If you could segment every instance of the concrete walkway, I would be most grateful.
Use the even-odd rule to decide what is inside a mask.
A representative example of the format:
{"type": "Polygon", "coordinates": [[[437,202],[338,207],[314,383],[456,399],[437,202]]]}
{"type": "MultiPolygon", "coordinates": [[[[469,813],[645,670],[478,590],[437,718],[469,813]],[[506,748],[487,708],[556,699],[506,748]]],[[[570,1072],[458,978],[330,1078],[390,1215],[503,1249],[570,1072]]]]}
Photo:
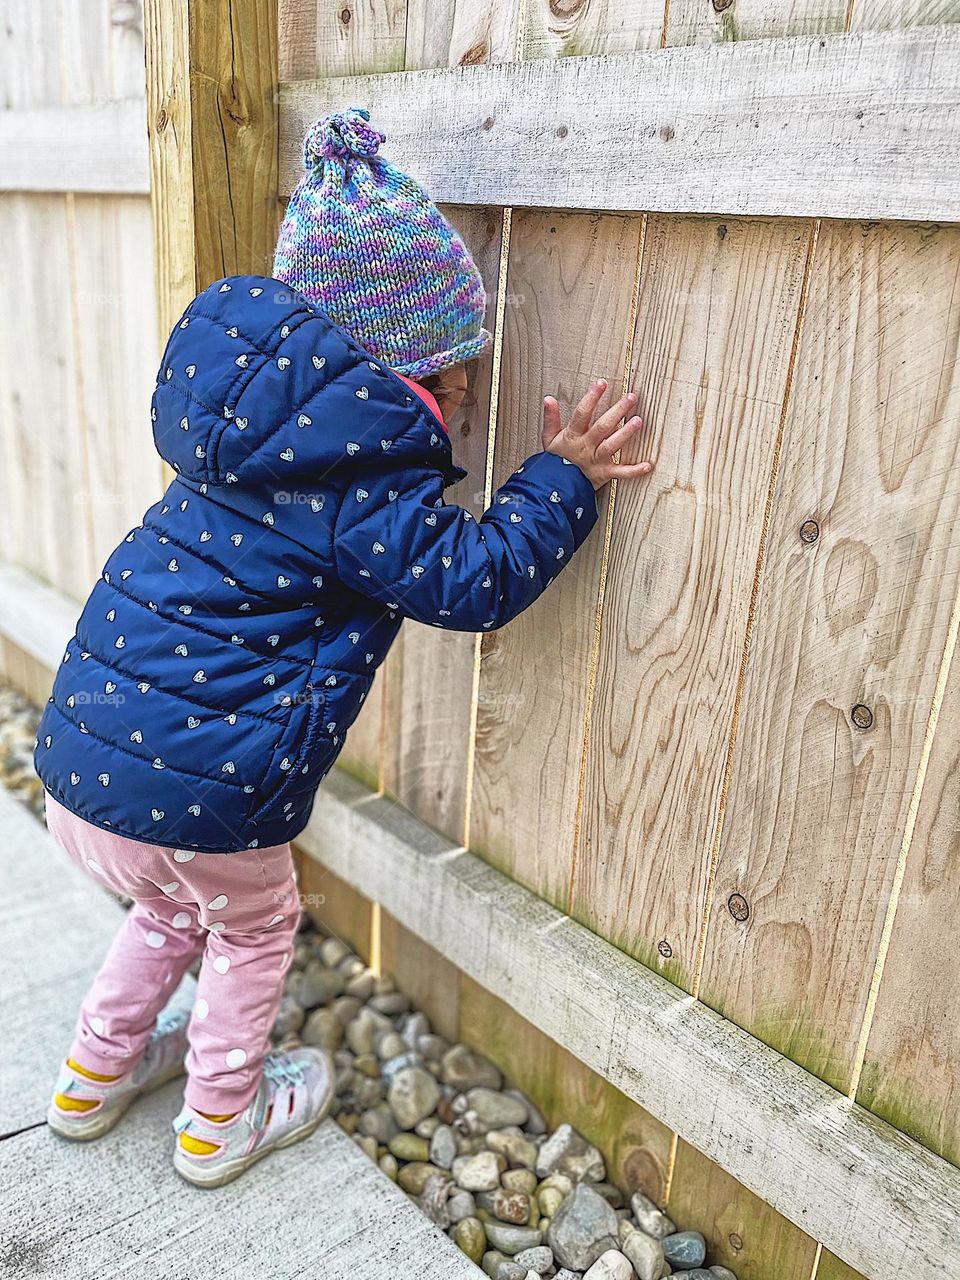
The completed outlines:
{"type": "Polygon", "coordinates": [[[49,1132],[43,1120],[57,1065],[70,1040],[77,1006],[122,916],[121,908],[76,870],[30,814],[0,786],[0,899],[3,905],[0,963],[0,1276],[15,1278],[145,1277],[149,1280],[294,1280],[299,1277],[334,1280],[477,1280],[482,1274],[330,1120],[303,1144],[270,1156],[235,1183],[219,1190],[201,1191],[188,1186],[172,1170],[170,1121],[178,1110],[179,1086],[175,1083],[136,1104],[113,1133],[91,1144],[69,1144],[49,1132]]]}

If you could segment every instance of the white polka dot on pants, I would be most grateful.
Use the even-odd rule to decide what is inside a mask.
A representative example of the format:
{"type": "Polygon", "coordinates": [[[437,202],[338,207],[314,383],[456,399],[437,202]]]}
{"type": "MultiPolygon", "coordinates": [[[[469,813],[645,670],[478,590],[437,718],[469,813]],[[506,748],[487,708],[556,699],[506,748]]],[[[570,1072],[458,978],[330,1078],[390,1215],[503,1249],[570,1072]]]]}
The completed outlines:
{"type": "Polygon", "coordinates": [[[159,949],[164,946],[166,940],[163,934],[155,930],[151,930],[146,933],[145,938],[146,944],[153,949],[159,949]]]}
{"type": "Polygon", "coordinates": [[[227,1066],[232,1069],[237,1069],[245,1065],[247,1058],[246,1052],[240,1048],[233,1048],[226,1055],[225,1061],[227,1066]]]}
{"type": "Polygon", "coordinates": [[[226,927],[225,922],[221,921],[216,921],[211,923],[207,927],[209,932],[214,933],[218,933],[224,931],[226,927]]]}
{"type": "Polygon", "coordinates": [[[268,923],[268,928],[282,921],[284,918],[283,914],[275,914],[272,918],[268,923]]]}
{"type": "Polygon", "coordinates": [[[193,860],[196,855],[194,851],[178,849],[175,849],[173,856],[175,861],[179,863],[185,863],[193,860]]]}
{"type": "Polygon", "coordinates": [[[103,868],[95,860],[88,858],[87,860],[87,864],[91,871],[96,874],[103,874],[103,868]]]}
{"type": "Polygon", "coordinates": [[[228,956],[224,955],[220,955],[215,958],[213,962],[213,967],[216,972],[221,975],[226,974],[230,967],[230,960],[228,956]]]}
{"type": "Polygon", "coordinates": [[[98,1016],[94,1016],[89,1019],[90,1027],[96,1035],[101,1036],[105,1030],[105,1025],[103,1019],[98,1016]]]}
{"type": "Polygon", "coordinates": [[[172,921],[173,927],[180,929],[188,928],[191,923],[191,916],[186,912],[178,912],[173,916],[172,921]]]}
{"type": "Polygon", "coordinates": [[[204,1020],[207,1016],[209,1012],[209,1006],[207,1001],[202,998],[198,998],[195,1004],[194,1009],[195,1016],[200,1020],[204,1020]]]}
{"type": "Polygon", "coordinates": [[[207,904],[209,909],[214,910],[219,910],[226,906],[229,900],[226,894],[219,894],[207,904]]]}

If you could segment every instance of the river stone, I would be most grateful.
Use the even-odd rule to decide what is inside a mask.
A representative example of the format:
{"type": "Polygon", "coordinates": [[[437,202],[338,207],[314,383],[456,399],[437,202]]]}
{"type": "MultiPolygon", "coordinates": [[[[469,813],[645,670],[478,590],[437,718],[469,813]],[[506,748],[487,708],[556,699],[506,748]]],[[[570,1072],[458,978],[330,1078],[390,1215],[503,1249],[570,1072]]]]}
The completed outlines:
{"type": "Polygon", "coordinates": [[[358,1073],[370,1079],[380,1080],[380,1064],[374,1053],[365,1053],[357,1056],[354,1060],[354,1070],[358,1073]]]}
{"type": "Polygon", "coordinates": [[[376,1042],[375,1049],[378,1058],[385,1062],[396,1057],[407,1054],[409,1048],[397,1032],[391,1031],[382,1035],[376,1042]]]}
{"type": "Polygon", "coordinates": [[[621,1221],[619,1229],[620,1250],[628,1258],[639,1280],[660,1280],[664,1266],[664,1254],[662,1246],[659,1241],[645,1234],[627,1221],[621,1221]]]}
{"type": "Polygon", "coordinates": [[[531,1203],[529,1196],[520,1191],[512,1191],[499,1186],[491,1192],[482,1192],[477,1194],[477,1204],[494,1215],[498,1220],[518,1225],[528,1225],[530,1217],[531,1203]]]}
{"type": "Polygon", "coordinates": [[[490,1060],[463,1044],[456,1044],[445,1053],[441,1062],[441,1080],[461,1092],[476,1087],[485,1087],[497,1090],[501,1088],[503,1082],[501,1072],[490,1060]]]}
{"type": "Polygon", "coordinates": [[[545,1217],[552,1218],[556,1213],[566,1198],[566,1194],[558,1188],[553,1186],[543,1186],[537,1193],[537,1201],[541,1211],[545,1217]]]}
{"type": "Polygon", "coordinates": [[[363,970],[348,978],[344,990],[346,995],[361,1001],[366,1001],[374,994],[375,976],[370,970],[363,970]]]}
{"type": "Polygon", "coordinates": [[[539,1150],[536,1168],[538,1176],[542,1178],[556,1171],[562,1172],[576,1181],[601,1182],[605,1179],[605,1166],[601,1153],[568,1124],[562,1124],[548,1139],[539,1150]]]}
{"type": "Polygon", "coordinates": [[[282,1040],[297,1033],[303,1025],[305,1018],[305,1012],[302,1006],[290,995],[286,994],[282,998],[274,1024],[272,1034],[275,1039],[282,1040]]]}
{"type": "Polygon", "coordinates": [[[444,1055],[450,1047],[448,1042],[441,1036],[434,1034],[424,1034],[418,1039],[415,1046],[427,1061],[440,1063],[444,1055]]]}
{"type": "Polygon", "coordinates": [[[503,1158],[490,1151],[483,1151],[473,1155],[459,1157],[453,1161],[452,1170],[454,1179],[461,1189],[476,1192],[494,1190],[499,1184],[500,1175],[505,1165],[503,1158]]]}
{"type": "Polygon", "coordinates": [[[379,1167],[383,1173],[393,1181],[397,1182],[398,1166],[398,1162],[392,1155],[386,1153],[380,1157],[378,1163],[379,1167]]]}
{"type": "Polygon", "coordinates": [[[666,1237],[661,1241],[666,1261],[674,1268],[678,1267],[689,1270],[703,1266],[706,1254],[706,1244],[703,1235],[694,1231],[681,1231],[666,1237]]]}
{"type": "Polygon", "coordinates": [[[444,1176],[444,1172],[425,1162],[413,1162],[400,1167],[398,1174],[398,1182],[408,1194],[416,1196],[421,1195],[429,1179],[437,1175],[444,1176]]]}
{"type": "Polygon", "coordinates": [[[551,1249],[547,1246],[541,1245],[519,1252],[514,1258],[515,1263],[538,1275],[545,1275],[553,1265],[553,1255],[551,1249]]]}
{"type": "Polygon", "coordinates": [[[331,937],[324,940],[320,945],[319,950],[320,958],[327,967],[334,968],[344,959],[351,954],[349,947],[341,940],[335,937],[331,937]]]}
{"type": "Polygon", "coordinates": [[[419,1047],[418,1042],[430,1034],[431,1030],[429,1020],[421,1011],[415,1010],[404,1021],[401,1030],[402,1037],[407,1046],[414,1049],[419,1047]]]}
{"type": "Polygon", "coordinates": [[[456,1137],[451,1127],[446,1125],[440,1124],[435,1131],[430,1141],[430,1160],[439,1167],[450,1170],[458,1154],[456,1137]]]}
{"type": "Polygon", "coordinates": [[[353,1140],[365,1153],[370,1159],[375,1161],[377,1159],[378,1145],[375,1138],[360,1134],[355,1134],[353,1140]]]}
{"type": "Polygon", "coordinates": [[[378,1029],[366,1010],[362,1011],[346,1028],[346,1039],[351,1050],[358,1055],[372,1054],[374,1044],[378,1029]]]}
{"type": "Polygon", "coordinates": [[[429,1162],[430,1146],[426,1139],[409,1132],[401,1132],[393,1135],[387,1143],[390,1153],[400,1160],[429,1162]]]}
{"type": "Polygon", "coordinates": [[[518,1165],[530,1170],[534,1169],[537,1158],[537,1147],[515,1126],[504,1129],[492,1129],[486,1133],[486,1144],[488,1148],[503,1154],[511,1165],[518,1165]]]}
{"type": "Polygon", "coordinates": [[[593,1264],[585,1274],[584,1280],[632,1280],[633,1270],[629,1259],[617,1250],[608,1250],[593,1264]]]}
{"type": "Polygon", "coordinates": [[[361,1115],[358,1128],[362,1134],[374,1137],[380,1144],[387,1145],[398,1132],[396,1123],[390,1110],[385,1102],[381,1102],[368,1110],[361,1115]]]}
{"type": "Polygon", "coordinates": [[[340,1046],[344,1033],[343,1025],[332,1010],[322,1008],[316,1010],[309,1015],[301,1032],[301,1040],[305,1045],[316,1046],[332,1052],[340,1046]]]}
{"type": "Polygon", "coordinates": [[[530,1111],[526,1104],[506,1094],[483,1086],[471,1088],[466,1094],[469,1109],[475,1112],[487,1131],[494,1129],[502,1129],[509,1126],[523,1126],[530,1111]]]}
{"type": "Polygon", "coordinates": [[[395,991],[374,995],[369,1002],[370,1007],[392,1017],[408,1011],[410,1007],[410,999],[404,993],[395,991]]]}
{"type": "Polygon", "coordinates": [[[541,1243],[541,1234],[538,1229],[527,1226],[510,1225],[488,1220],[484,1225],[487,1238],[492,1245],[503,1253],[512,1256],[524,1250],[535,1247],[541,1243]]]}
{"type": "Polygon", "coordinates": [[[714,1276],[712,1269],[694,1268],[696,1269],[673,1273],[671,1274],[681,1276],[683,1280],[714,1280],[714,1276]]]}
{"type": "Polygon", "coordinates": [[[403,1129],[412,1129],[416,1124],[434,1111],[440,1096],[440,1090],[434,1077],[420,1067],[412,1067],[399,1071],[388,1088],[388,1102],[398,1124],[403,1129]]]}
{"type": "Polygon", "coordinates": [[[453,1224],[465,1218],[475,1216],[476,1206],[473,1195],[469,1192],[457,1189],[449,1198],[447,1204],[448,1215],[453,1224]]]}
{"type": "Polygon", "coordinates": [[[521,1091],[513,1087],[502,1090],[508,1095],[523,1103],[528,1108],[528,1116],[525,1127],[529,1133],[535,1136],[548,1134],[548,1127],[544,1118],[532,1101],[521,1091]]]}
{"type": "Polygon", "coordinates": [[[585,1271],[606,1251],[615,1247],[618,1239],[618,1219],[612,1207],[586,1184],[580,1183],[553,1216],[547,1235],[547,1241],[559,1263],[574,1270],[585,1271]]]}
{"type": "Polygon", "coordinates": [[[708,1274],[715,1278],[715,1280],[737,1280],[736,1274],[729,1269],[721,1265],[713,1265],[708,1270],[708,1274]]]}
{"type": "Polygon", "coordinates": [[[506,1256],[496,1250],[488,1250],[483,1256],[481,1263],[481,1267],[486,1274],[491,1277],[495,1277],[497,1273],[497,1269],[500,1263],[506,1260],[506,1256]]]}
{"type": "Polygon", "coordinates": [[[344,1027],[356,1018],[362,1006],[360,1000],[347,995],[336,998],[331,1007],[333,1012],[344,1027]]]}
{"type": "Polygon", "coordinates": [[[412,1067],[419,1067],[423,1066],[422,1058],[417,1052],[408,1050],[382,1063],[379,1068],[381,1075],[388,1085],[400,1071],[412,1067]]]}
{"type": "Polygon", "coordinates": [[[676,1227],[672,1220],[650,1199],[639,1190],[631,1197],[631,1208],[637,1223],[642,1231],[657,1239],[661,1239],[676,1232],[676,1227]]]}
{"type": "Polygon", "coordinates": [[[344,993],[345,981],[343,975],[324,967],[320,961],[314,959],[309,962],[305,969],[294,974],[290,981],[290,993],[307,1009],[324,1005],[344,993]]]}
{"type": "Polygon", "coordinates": [[[486,1234],[482,1223],[476,1217],[466,1217],[457,1222],[453,1228],[452,1235],[455,1242],[466,1255],[474,1262],[479,1264],[486,1250],[486,1234]]]}
{"type": "Polygon", "coordinates": [[[501,1185],[511,1191],[520,1191],[525,1193],[529,1196],[533,1196],[537,1188],[537,1183],[535,1175],[530,1169],[525,1168],[509,1169],[501,1175],[501,1185]]]}

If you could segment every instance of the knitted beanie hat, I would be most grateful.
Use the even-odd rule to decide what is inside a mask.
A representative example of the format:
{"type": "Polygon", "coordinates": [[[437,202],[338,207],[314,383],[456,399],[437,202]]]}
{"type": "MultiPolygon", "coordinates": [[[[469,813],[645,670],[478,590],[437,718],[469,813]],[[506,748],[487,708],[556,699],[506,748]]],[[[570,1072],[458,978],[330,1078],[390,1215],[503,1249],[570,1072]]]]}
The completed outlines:
{"type": "Polygon", "coordinates": [[[304,176],[290,198],[276,247],[272,275],[294,287],[321,308],[366,349],[398,373],[419,379],[484,352],[492,338],[483,326],[486,298],[481,276],[461,238],[416,181],[376,153],[386,136],[368,125],[369,111],[355,107],[316,121],[307,132],[303,146],[304,176]]]}

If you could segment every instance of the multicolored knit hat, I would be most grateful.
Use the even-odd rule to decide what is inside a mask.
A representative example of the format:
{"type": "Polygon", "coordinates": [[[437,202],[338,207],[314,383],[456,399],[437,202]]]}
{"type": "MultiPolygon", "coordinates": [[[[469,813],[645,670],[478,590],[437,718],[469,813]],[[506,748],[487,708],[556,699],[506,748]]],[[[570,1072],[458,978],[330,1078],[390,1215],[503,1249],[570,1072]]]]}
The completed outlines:
{"type": "Polygon", "coordinates": [[[483,353],[492,337],[483,327],[486,299],[482,278],[463,241],[416,181],[376,153],[386,136],[368,125],[369,111],[354,107],[314,122],[305,136],[303,150],[305,174],[289,200],[276,248],[272,275],[301,291],[369,351],[399,373],[418,379],[483,353]]]}

